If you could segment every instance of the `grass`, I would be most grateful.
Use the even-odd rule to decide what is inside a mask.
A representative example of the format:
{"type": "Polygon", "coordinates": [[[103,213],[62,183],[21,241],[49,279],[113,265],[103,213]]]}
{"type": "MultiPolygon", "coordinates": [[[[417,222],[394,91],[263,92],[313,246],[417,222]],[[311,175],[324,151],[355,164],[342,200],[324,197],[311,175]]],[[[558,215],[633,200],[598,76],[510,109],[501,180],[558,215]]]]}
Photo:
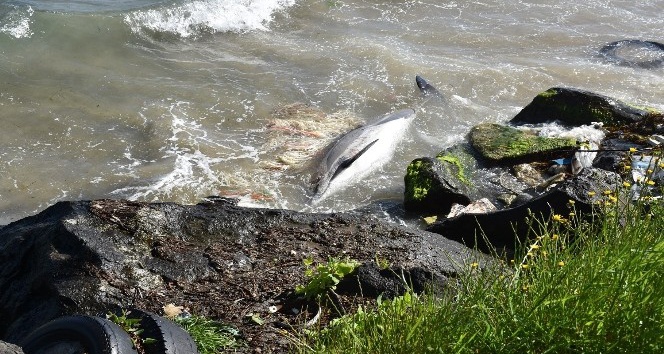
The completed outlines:
{"type": "Polygon", "coordinates": [[[375,309],[365,310],[340,318],[329,326],[308,332],[298,339],[293,351],[304,353],[599,353],[664,353],[664,207],[661,200],[647,204],[642,200],[627,206],[619,204],[617,195],[606,193],[601,204],[602,211],[578,222],[573,222],[577,216],[555,215],[552,219],[533,222],[538,236],[528,244],[520,245],[514,260],[505,260],[501,269],[480,269],[476,263],[469,263],[449,294],[406,295],[391,301],[380,301],[375,309]]]}
{"type": "Polygon", "coordinates": [[[196,344],[200,354],[215,354],[230,351],[244,347],[246,344],[238,339],[239,335],[238,330],[233,327],[196,315],[192,315],[188,317],[176,317],[172,319],[185,329],[189,333],[196,344]]]}

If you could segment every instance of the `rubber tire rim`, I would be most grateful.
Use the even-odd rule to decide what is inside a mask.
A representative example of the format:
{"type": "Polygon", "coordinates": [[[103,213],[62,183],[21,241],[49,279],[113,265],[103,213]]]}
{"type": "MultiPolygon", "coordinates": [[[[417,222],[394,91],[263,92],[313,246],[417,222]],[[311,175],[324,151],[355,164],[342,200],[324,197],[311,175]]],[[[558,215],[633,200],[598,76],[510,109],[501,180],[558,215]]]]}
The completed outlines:
{"type": "Polygon", "coordinates": [[[25,354],[32,354],[53,344],[59,342],[78,342],[85,348],[87,354],[137,354],[132,341],[128,334],[120,327],[116,324],[106,319],[94,316],[77,315],[61,317],[47,323],[38,328],[27,336],[21,343],[23,349],[25,354]]]}

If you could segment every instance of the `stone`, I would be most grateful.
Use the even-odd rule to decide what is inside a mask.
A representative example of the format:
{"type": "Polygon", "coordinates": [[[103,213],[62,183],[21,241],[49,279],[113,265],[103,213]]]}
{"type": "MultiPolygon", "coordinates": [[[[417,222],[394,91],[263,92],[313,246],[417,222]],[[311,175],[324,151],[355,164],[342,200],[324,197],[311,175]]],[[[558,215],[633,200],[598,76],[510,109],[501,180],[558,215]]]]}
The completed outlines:
{"type": "Polygon", "coordinates": [[[568,155],[572,151],[578,148],[577,140],[569,138],[542,137],[530,132],[503,125],[492,123],[482,123],[472,128],[469,135],[470,142],[474,149],[485,159],[492,163],[508,164],[548,160],[568,155]]]}
{"type": "MultiPolygon", "coordinates": [[[[463,264],[480,259],[491,262],[486,256],[436,234],[386,223],[360,213],[312,214],[285,210],[241,208],[234,199],[210,198],[196,205],[182,205],[171,203],[142,203],[123,200],[107,200],[60,202],[38,214],[15,222],[0,228],[0,318],[0,339],[16,343],[37,327],[59,316],[71,314],[104,315],[119,308],[133,307],[160,314],[167,303],[183,306],[193,313],[236,326],[245,338],[252,338],[249,351],[257,348],[270,352],[286,352],[290,343],[280,332],[282,321],[291,321],[290,325],[298,326],[298,319],[286,314],[268,312],[266,304],[277,305],[281,295],[293,291],[296,286],[305,282],[303,258],[311,258],[318,263],[326,262],[330,257],[349,258],[364,264],[375,263],[378,256],[391,266],[385,271],[408,274],[423,288],[428,281],[435,288],[445,287],[448,279],[455,276],[463,264]],[[248,313],[259,314],[265,325],[257,327],[245,320],[248,313]]],[[[404,288],[373,287],[397,296],[404,288]]]]}
{"type": "Polygon", "coordinates": [[[13,344],[1,341],[0,342],[0,354],[24,354],[23,350],[19,347],[13,344]]]}
{"type": "Polygon", "coordinates": [[[539,94],[509,122],[513,124],[537,124],[547,122],[558,121],[566,125],[577,126],[601,122],[606,127],[639,122],[644,119],[649,119],[654,116],[661,116],[661,113],[653,109],[634,106],[613,98],[587,91],[571,88],[554,87],[539,94]]]}
{"type": "Polygon", "coordinates": [[[483,214],[463,214],[450,219],[440,220],[429,226],[426,230],[440,234],[447,238],[460,242],[471,248],[475,247],[488,253],[499,252],[509,252],[514,249],[517,244],[525,241],[533,234],[528,220],[534,218],[549,220],[554,213],[567,218],[571,212],[587,214],[593,210],[592,205],[603,198],[603,192],[607,190],[612,191],[616,190],[623,185],[620,176],[616,173],[594,168],[586,168],[576,175],[567,180],[548,192],[516,207],[483,214]]]}
{"type": "Polygon", "coordinates": [[[404,206],[407,211],[412,212],[438,212],[447,213],[453,204],[468,204],[471,200],[469,196],[469,187],[459,177],[458,168],[455,164],[447,162],[435,158],[423,157],[413,160],[409,165],[404,179],[405,183],[404,206]]]}

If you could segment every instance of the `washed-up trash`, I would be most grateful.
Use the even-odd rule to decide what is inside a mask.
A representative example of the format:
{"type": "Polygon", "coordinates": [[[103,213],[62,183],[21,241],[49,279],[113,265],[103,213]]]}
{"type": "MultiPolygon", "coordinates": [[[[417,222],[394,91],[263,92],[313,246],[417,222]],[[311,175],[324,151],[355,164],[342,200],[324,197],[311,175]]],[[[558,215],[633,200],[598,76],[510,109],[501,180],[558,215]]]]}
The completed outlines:
{"type": "Polygon", "coordinates": [[[572,162],[572,158],[559,158],[561,159],[550,160],[554,163],[560,165],[570,165],[572,162]]]}
{"type": "Polygon", "coordinates": [[[653,135],[648,138],[647,142],[651,145],[657,147],[655,146],[660,146],[664,144],[664,136],[660,135],[653,135]]]}
{"type": "Polygon", "coordinates": [[[655,189],[654,187],[664,182],[664,169],[661,168],[664,166],[664,159],[658,156],[642,155],[635,155],[632,160],[631,167],[632,179],[634,183],[631,188],[632,196],[633,199],[638,199],[642,194],[651,195],[655,189]]]}

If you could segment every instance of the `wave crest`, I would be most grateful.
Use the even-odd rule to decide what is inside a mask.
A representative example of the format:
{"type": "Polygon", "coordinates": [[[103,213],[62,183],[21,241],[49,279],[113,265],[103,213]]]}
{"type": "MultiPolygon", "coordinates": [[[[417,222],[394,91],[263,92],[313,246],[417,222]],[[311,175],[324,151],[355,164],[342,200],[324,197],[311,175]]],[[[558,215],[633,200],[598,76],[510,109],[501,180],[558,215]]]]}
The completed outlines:
{"type": "Polygon", "coordinates": [[[125,21],[136,34],[146,30],[158,33],[170,33],[184,38],[197,36],[202,33],[213,32],[244,32],[256,30],[268,30],[267,26],[272,21],[274,13],[287,8],[295,4],[296,0],[198,0],[183,4],[151,9],[135,11],[125,16],[125,21]]]}
{"type": "Polygon", "coordinates": [[[30,27],[34,10],[29,5],[28,7],[14,7],[0,19],[0,23],[4,24],[0,28],[0,32],[11,36],[15,38],[27,38],[31,37],[33,33],[30,27]]]}

